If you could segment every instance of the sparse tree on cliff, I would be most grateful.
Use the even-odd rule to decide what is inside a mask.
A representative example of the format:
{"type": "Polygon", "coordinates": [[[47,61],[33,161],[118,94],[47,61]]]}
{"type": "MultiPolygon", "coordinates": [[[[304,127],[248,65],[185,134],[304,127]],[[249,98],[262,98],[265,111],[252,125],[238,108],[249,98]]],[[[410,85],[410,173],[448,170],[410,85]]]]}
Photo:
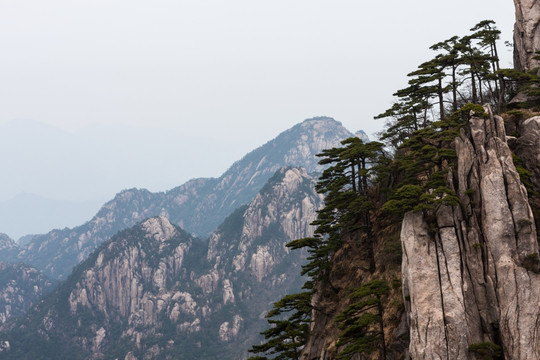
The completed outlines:
{"type": "Polygon", "coordinates": [[[350,359],[353,354],[370,354],[378,350],[380,353],[379,359],[386,360],[386,349],[383,318],[384,312],[383,299],[389,294],[390,289],[387,283],[382,280],[374,280],[360,286],[353,291],[350,296],[352,303],[337,316],[335,320],[339,327],[342,331],[337,344],[341,349],[336,360],[341,360],[350,359]]]}
{"type": "Polygon", "coordinates": [[[492,95],[497,97],[497,108],[500,112],[501,105],[504,100],[504,86],[502,76],[497,72],[500,70],[500,66],[497,47],[497,40],[499,40],[501,31],[497,29],[493,20],[483,20],[469,30],[473,32],[472,37],[478,40],[478,45],[480,48],[487,49],[490,56],[489,60],[491,63],[491,73],[488,74],[488,79],[497,80],[494,82],[495,86],[495,90],[491,89],[492,95]]]}
{"type": "Polygon", "coordinates": [[[270,328],[261,333],[265,338],[265,343],[258,345],[253,345],[249,352],[264,355],[251,357],[247,360],[267,360],[269,355],[274,360],[300,359],[300,353],[308,337],[311,311],[311,298],[312,290],[292,295],[287,295],[273,305],[273,309],[266,315],[270,328]]]}
{"type": "Polygon", "coordinates": [[[466,69],[462,69],[460,74],[470,80],[472,95],[472,103],[483,102],[483,82],[486,77],[486,75],[490,73],[490,66],[492,59],[491,55],[482,51],[476,44],[474,36],[471,35],[460,38],[456,46],[461,55],[462,62],[466,69]]]}
{"type": "MultiPolygon", "coordinates": [[[[445,63],[442,56],[438,56],[431,60],[423,63],[416,70],[407,75],[413,79],[409,80],[410,90],[414,92],[415,96],[419,96],[424,99],[425,102],[431,106],[431,99],[436,98],[439,106],[439,115],[440,119],[444,119],[445,115],[444,104],[444,96],[450,88],[442,83],[446,75],[444,71],[445,69],[445,63]]],[[[398,97],[405,90],[401,90],[397,92],[398,97]]],[[[405,93],[410,97],[411,97],[411,94],[405,93]]]]}
{"type": "Polygon", "coordinates": [[[390,108],[384,112],[376,116],[375,119],[387,119],[386,126],[386,130],[381,135],[380,140],[383,141],[395,149],[399,147],[412,133],[420,128],[420,115],[427,104],[422,104],[416,103],[409,99],[401,99],[390,108]]]}
{"type": "MultiPolygon", "coordinates": [[[[327,278],[330,261],[331,257],[342,244],[345,234],[360,230],[369,233],[371,228],[370,213],[374,206],[368,195],[368,188],[369,180],[376,168],[375,164],[382,162],[385,155],[382,143],[376,142],[364,143],[360,138],[352,137],[342,141],[343,147],[328,149],[317,155],[322,158],[319,163],[323,165],[330,165],[323,173],[316,186],[318,192],[325,195],[325,206],[318,213],[318,217],[312,224],[317,226],[313,237],[293,241],[287,245],[293,249],[306,248],[309,254],[307,264],[303,266],[302,274],[311,276],[314,280],[321,280],[327,278]]],[[[372,251],[370,251],[370,260],[372,271],[374,267],[372,251]]]]}
{"type": "Polygon", "coordinates": [[[462,82],[458,78],[458,69],[462,62],[458,51],[456,47],[459,37],[455,36],[447,40],[434,44],[429,48],[436,51],[443,51],[438,56],[438,61],[444,69],[448,69],[449,71],[450,81],[448,85],[450,88],[452,96],[451,100],[452,106],[452,111],[458,111],[458,89],[462,82]]]}

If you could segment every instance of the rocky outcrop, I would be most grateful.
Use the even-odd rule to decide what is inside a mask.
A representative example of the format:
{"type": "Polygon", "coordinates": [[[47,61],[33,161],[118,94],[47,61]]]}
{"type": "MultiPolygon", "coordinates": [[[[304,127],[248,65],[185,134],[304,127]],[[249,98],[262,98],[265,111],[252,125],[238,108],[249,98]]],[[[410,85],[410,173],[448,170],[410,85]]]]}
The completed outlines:
{"type": "Polygon", "coordinates": [[[7,234],[0,233],[0,261],[12,262],[16,259],[18,252],[19,254],[20,249],[14,240],[10,238],[7,234]]]}
{"type": "Polygon", "coordinates": [[[282,168],[268,183],[245,210],[243,214],[241,227],[236,228],[239,232],[233,236],[235,242],[223,241],[223,231],[216,232],[210,239],[208,255],[208,260],[226,268],[233,268],[235,272],[248,270],[258,282],[262,281],[283,258],[289,254],[289,249],[285,247],[283,242],[268,241],[265,237],[269,235],[275,238],[297,239],[313,233],[314,227],[309,224],[316,219],[317,211],[322,205],[323,197],[314,191],[315,181],[303,169],[293,168],[282,168]],[[223,257],[227,253],[235,254],[232,258],[223,257]]]}
{"type": "Polygon", "coordinates": [[[24,264],[12,264],[0,262],[0,325],[13,317],[22,315],[33,305],[37,303],[42,296],[52,290],[53,283],[43,275],[36,269],[24,264]]]}
{"type": "MultiPolygon", "coordinates": [[[[457,173],[448,172],[448,183],[453,186],[460,200],[460,206],[441,206],[430,220],[421,213],[408,213],[404,218],[401,235],[403,250],[402,274],[404,297],[409,318],[410,334],[410,354],[413,359],[475,359],[474,346],[500,345],[506,359],[540,359],[540,329],[537,321],[540,317],[540,263],[535,222],[526,191],[515,168],[507,142],[503,118],[491,114],[490,109],[486,108],[489,116],[472,116],[467,131],[462,128],[460,137],[454,141],[458,159],[457,173]]],[[[529,148],[529,152],[537,155],[539,148],[529,148]]]]}
{"type": "Polygon", "coordinates": [[[284,294],[298,291],[303,282],[299,275],[300,267],[304,263],[305,255],[302,251],[291,251],[285,245],[292,240],[313,235],[314,228],[310,223],[316,219],[317,211],[322,205],[323,198],[315,190],[315,179],[307,174],[305,170],[296,168],[283,168],[273,176],[249,205],[229,217],[210,238],[206,260],[212,265],[212,270],[202,276],[198,280],[203,291],[207,288],[216,288],[215,292],[221,294],[222,303],[218,306],[233,304],[237,307],[248,306],[249,310],[229,316],[220,326],[219,341],[238,346],[243,350],[236,353],[237,358],[244,358],[249,347],[260,340],[257,335],[267,325],[262,315],[284,294]],[[238,321],[237,315],[241,316],[242,321],[238,321]],[[240,325],[240,332],[235,330],[240,325]]]}
{"type": "Polygon", "coordinates": [[[514,67],[519,70],[527,71],[539,66],[540,62],[534,59],[535,53],[540,50],[540,1],[536,0],[514,0],[516,12],[516,21],[514,31],[514,67]]]}
{"type": "Polygon", "coordinates": [[[354,135],[359,138],[365,143],[369,142],[370,140],[368,135],[362,130],[358,130],[354,135]]]}
{"type": "Polygon", "coordinates": [[[83,225],[70,229],[53,230],[47,234],[35,236],[21,249],[7,253],[0,248],[0,260],[28,263],[41,270],[48,276],[55,279],[65,279],[76,264],[87,258],[92,251],[119,231],[128,228],[149,217],[163,215],[190,233],[206,237],[212,232],[236,209],[251,202],[264,185],[276,171],[285,166],[301,166],[309,173],[322,171],[322,166],[318,164],[318,159],[315,155],[324,149],[340,145],[341,140],[353,135],[338,122],[331,118],[321,117],[307,120],[282,133],[274,139],[251,152],[235,163],[220,178],[195,179],[164,193],[153,193],[143,189],[131,189],[123,191],[103,206],[93,219],[83,225]]]}
{"type": "Polygon", "coordinates": [[[531,182],[535,189],[540,189],[540,151],[531,151],[531,149],[540,149],[540,116],[535,116],[524,120],[518,123],[518,132],[519,136],[515,139],[510,139],[512,149],[522,160],[523,164],[530,173],[531,171],[531,182]]]}

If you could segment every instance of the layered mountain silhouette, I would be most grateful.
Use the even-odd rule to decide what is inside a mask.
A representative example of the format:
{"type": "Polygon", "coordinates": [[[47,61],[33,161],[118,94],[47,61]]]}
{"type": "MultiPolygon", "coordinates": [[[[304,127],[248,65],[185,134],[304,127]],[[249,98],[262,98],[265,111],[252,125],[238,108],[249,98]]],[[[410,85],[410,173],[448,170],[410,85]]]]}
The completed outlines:
{"type": "Polygon", "coordinates": [[[112,200],[106,203],[91,220],[80,226],[52,231],[46,234],[34,236],[11,261],[27,263],[41,270],[49,277],[55,279],[65,279],[75,265],[84,260],[98,246],[118,232],[152,216],[164,215],[172,222],[195,236],[206,237],[230,214],[238,207],[248,204],[273,174],[283,166],[300,166],[310,173],[320,172],[323,168],[318,164],[316,154],[327,148],[339,145],[339,141],[353,135],[338,122],[326,116],[307,120],[282,133],[272,140],[251,152],[235,163],[220,178],[204,178],[194,179],[167,192],[154,193],[144,189],[131,189],[122,191],[112,200]]]}
{"type": "MultiPolygon", "coordinates": [[[[264,315],[282,295],[300,290],[303,280],[298,273],[305,256],[301,251],[290,251],[285,245],[292,240],[312,235],[311,224],[324,199],[315,190],[316,179],[323,169],[315,156],[324,149],[339,146],[341,140],[354,135],[332,118],[321,117],[307,120],[286,131],[233,164],[221,177],[194,179],[167,192],[154,193],[144,189],[129,189],[121,192],[103,206],[91,220],[82,225],[23,238],[18,245],[7,237],[0,238],[0,260],[26,263],[42,271],[44,297],[25,315],[4,324],[0,333],[0,358],[13,359],[96,359],[115,358],[127,360],[158,359],[234,359],[246,357],[246,350],[260,339],[259,331],[265,327],[264,315]],[[65,280],[51,293],[52,283],[57,280],[65,280]]],[[[30,299],[25,308],[38,300],[30,299]]]]}

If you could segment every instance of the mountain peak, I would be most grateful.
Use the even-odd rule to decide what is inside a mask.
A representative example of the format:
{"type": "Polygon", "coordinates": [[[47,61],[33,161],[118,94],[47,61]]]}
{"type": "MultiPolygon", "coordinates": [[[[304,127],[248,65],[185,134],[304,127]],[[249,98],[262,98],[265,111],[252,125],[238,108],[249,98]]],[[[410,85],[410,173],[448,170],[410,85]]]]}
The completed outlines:
{"type": "Polygon", "coordinates": [[[168,240],[175,236],[176,232],[176,228],[171,224],[167,217],[162,216],[151,218],[143,222],[141,226],[148,235],[146,237],[151,237],[158,241],[163,242],[168,240]]]}
{"type": "Polygon", "coordinates": [[[7,234],[1,233],[0,234],[0,250],[12,249],[16,249],[18,247],[17,246],[13,239],[10,238],[7,234]]]}
{"type": "Polygon", "coordinates": [[[365,143],[370,142],[370,140],[367,134],[362,130],[358,130],[355,134],[355,136],[359,138],[365,143]]]}
{"type": "Polygon", "coordinates": [[[341,125],[341,122],[338,121],[331,117],[327,116],[314,116],[316,117],[309,118],[304,120],[302,123],[321,122],[332,122],[341,125]]]}
{"type": "Polygon", "coordinates": [[[298,124],[300,127],[304,128],[308,127],[312,127],[316,129],[331,127],[343,127],[342,123],[338,121],[331,117],[325,116],[318,116],[311,118],[305,119],[302,123],[298,124]]]}

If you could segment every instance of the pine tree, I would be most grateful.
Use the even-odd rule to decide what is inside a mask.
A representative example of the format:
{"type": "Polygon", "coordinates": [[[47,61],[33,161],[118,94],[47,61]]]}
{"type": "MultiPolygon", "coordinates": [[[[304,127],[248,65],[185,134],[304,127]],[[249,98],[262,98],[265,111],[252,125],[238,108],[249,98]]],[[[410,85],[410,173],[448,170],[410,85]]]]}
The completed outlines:
{"type": "Polygon", "coordinates": [[[483,102],[483,80],[486,75],[490,73],[490,66],[492,59],[491,55],[483,52],[476,45],[474,41],[476,39],[471,35],[461,37],[456,45],[456,49],[460,52],[463,65],[467,67],[461,71],[461,75],[468,76],[471,83],[472,97],[472,103],[483,102]]]}
{"type": "Polygon", "coordinates": [[[351,293],[350,297],[353,302],[334,319],[342,331],[337,344],[338,347],[343,347],[337,356],[337,360],[351,359],[352,355],[361,353],[370,354],[379,350],[379,359],[386,360],[386,345],[384,333],[384,326],[383,317],[384,313],[383,298],[389,294],[390,289],[387,283],[382,280],[373,280],[358,287],[351,293]]]}
{"type": "MultiPolygon", "coordinates": [[[[341,247],[345,235],[354,231],[362,230],[368,233],[371,229],[370,212],[374,206],[368,195],[368,189],[370,178],[377,168],[376,164],[383,162],[386,155],[383,149],[384,145],[379,142],[373,142],[365,143],[357,137],[352,137],[342,141],[343,147],[328,149],[317,155],[322,158],[319,163],[323,165],[330,165],[323,173],[316,186],[317,192],[325,195],[325,206],[318,213],[318,217],[312,224],[317,226],[313,237],[296,240],[286,245],[293,249],[306,248],[309,254],[307,264],[302,267],[302,274],[310,276],[316,281],[327,279],[331,256],[341,247]]],[[[375,264],[371,259],[372,270],[375,264]]]]}
{"type": "Polygon", "coordinates": [[[500,39],[500,30],[497,29],[493,20],[483,20],[469,30],[473,32],[472,37],[478,40],[478,45],[480,48],[487,49],[490,56],[489,61],[491,62],[492,72],[488,74],[488,78],[495,80],[495,91],[491,90],[497,98],[497,110],[500,111],[502,102],[504,101],[505,90],[502,77],[498,72],[500,68],[497,46],[496,42],[500,39]]]}
{"type": "Polygon", "coordinates": [[[437,56],[439,62],[444,69],[449,69],[451,81],[448,85],[450,87],[452,95],[452,111],[458,111],[458,100],[457,96],[459,87],[461,83],[458,79],[458,74],[457,72],[459,67],[462,63],[462,59],[460,57],[459,52],[456,46],[458,39],[458,35],[451,38],[435,44],[429,48],[436,51],[444,51],[437,56]]]}
{"type": "MultiPolygon", "coordinates": [[[[415,77],[409,81],[409,84],[415,88],[411,89],[418,95],[422,96],[425,102],[431,104],[432,106],[431,99],[436,97],[439,108],[439,115],[440,119],[444,119],[445,115],[444,104],[444,95],[449,90],[448,86],[443,85],[443,80],[446,75],[444,71],[445,69],[445,65],[442,56],[438,56],[431,60],[423,63],[422,63],[417,70],[408,74],[409,77],[415,77]]],[[[398,90],[398,97],[400,92],[398,90]]]]}
{"type": "Polygon", "coordinates": [[[378,119],[387,119],[386,126],[386,130],[381,134],[380,139],[396,150],[414,131],[421,129],[420,117],[428,104],[404,98],[395,103],[391,108],[373,118],[378,119]]]}
{"type": "Polygon", "coordinates": [[[266,355],[250,357],[248,360],[265,360],[269,358],[265,356],[272,356],[271,359],[278,360],[282,360],[291,359],[296,360],[300,359],[300,352],[306,341],[309,331],[309,325],[312,308],[311,307],[311,299],[312,291],[306,291],[301,293],[291,295],[287,295],[273,305],[273,308],[266,316],[271,327],[267,330],[261,333],[265,338],[266,342],[259,345],[253,345],[249,352],[266,355]]]}

